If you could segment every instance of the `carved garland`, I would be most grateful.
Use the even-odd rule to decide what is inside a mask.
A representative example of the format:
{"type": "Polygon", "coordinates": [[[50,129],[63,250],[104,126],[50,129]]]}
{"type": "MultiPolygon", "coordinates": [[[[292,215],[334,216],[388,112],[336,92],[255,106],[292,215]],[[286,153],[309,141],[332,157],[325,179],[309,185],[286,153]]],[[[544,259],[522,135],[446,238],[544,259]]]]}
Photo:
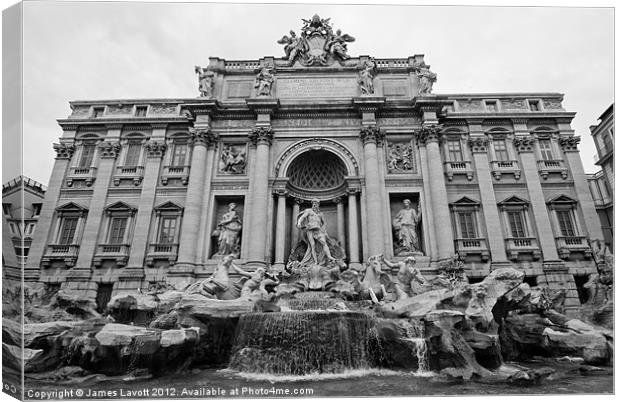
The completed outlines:
{"type": "Polygon", "coordinates": [[[322,139],[315,138],[317,139],[310,139],[304,140],[295,144],[286,150],[280,157],[275,167],[275,175],[278,176],[284,162],[290,159],[291,155],[295,154],[299,150],[304,148],[313,149],[329,149],[329,147],[334,148],[346,156],[353,166],[355,171],[353,174],[357,174],[359,170],[359,166],[353,155],[346,147],[339,143],[332,140],[320,138],[322,139]]]}
{"type": "Polygon", "coordinates": [[[72,144],[61,144],[55,143],[54,145],[53,143],[53,148],[56,153],[57,154],[56,159],[71,159],[72,156],[75,151],[75,146],[72,144]]]}

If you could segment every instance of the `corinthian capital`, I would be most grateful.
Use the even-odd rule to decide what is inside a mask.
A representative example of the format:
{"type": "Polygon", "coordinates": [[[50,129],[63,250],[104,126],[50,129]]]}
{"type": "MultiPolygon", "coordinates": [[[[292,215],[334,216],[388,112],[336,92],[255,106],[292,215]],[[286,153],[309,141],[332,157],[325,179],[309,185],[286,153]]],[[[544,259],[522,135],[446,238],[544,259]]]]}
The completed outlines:
{"type": "Polygon", "coordinates": [[[423,126],[419,131],[415,132],[419,145],[425,145],[430,142],[439,142],[440,132],[442,126],[437,124],[431,124],[423,126]]]}
{"type": "Polygon", "coordinates": [[[369,143],[374,143],[379,144],[384,139],[385,135],[378,127],[374,126],[363,126],[360,131],[360,138],[364,144],[369,143]]]}
{"type": "Polygon", "coordinates": [[[486,153],[489,141],[489,139],[485,136],[479,136],[477,137],[471,137],[468,141],[468,143],[473,153],[486,153]]]}
{"type": "Polygon", "coordinates": [[[559,142],[563,152],[578,152],[578,145],[580,142],[581,138],[578,136],[574,136],[570,137],[566,137],[560,138],[559,142]]]}
{"type": "Polygon", "coordinates": [[[536,138],[530,135],[531,136],[518,136],[514,138],[513,142],[516,150],[521,153],[533,152],[535,141],[536,143],[536,138]]]}
{"type": "Polygon", "coordinates": [[[257,145],[262,144],[271,145],[273,138],[274,133],[272,128],[270,127],[259,126],[252,129],[252,130],[248,135],[249,139],[253,145],[257,145]]]}
{"type": "Polygon", "coordinates": [[[100,154],[101,158],[116,158],[120,152],[121,146],[118,141],[104,141],[97,144],[100,154]]]}
{"type": "Polygon", "coordinates": [[[192,137],[191,142],[196,146],[203,146],[208,147],[212,146],[216,144],[219,138],[217,134],[213,133],[210,129],[206,128],[195,128],[191,127],[193,128],[189,128],[189,132],[192,137]]]}
{"type": "Polygon", "coordinates": [[[161,158],[164,156],[166,148],[166,144],[162,141],[150,140],[146,143],[147,157],[150,158],[161,158]]]}
{"type": "Polygon", "coordinates": [[[72,144],[55,143],[54,145],[53,143],[53,148],[56,153],[57,154],[56,159],[71,159],[72,156],[75,150],[75,146],[72,144]]]}

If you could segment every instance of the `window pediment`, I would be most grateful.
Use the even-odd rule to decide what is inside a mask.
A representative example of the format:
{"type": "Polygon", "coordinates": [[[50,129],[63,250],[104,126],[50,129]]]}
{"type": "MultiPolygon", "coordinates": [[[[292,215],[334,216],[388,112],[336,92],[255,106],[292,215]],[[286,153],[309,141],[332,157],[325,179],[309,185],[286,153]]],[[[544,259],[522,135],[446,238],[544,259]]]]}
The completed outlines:
{"type": "Polygon", "coordinates": [[[562,194],[562,195],[557,196],[548,201],[547,204],[551,209],[564,207],[565,208],[573,208],[578,202],[578,201],[566,195],[562,194]]]}
{"type": "Polygon", "coordinates": [[[477,201],[473,199],[466,196],[465,196],[460,199],[450,204],[451,209],[455,210],[476,210],[480,207],[480,203],[477,201]]]}
{"type": "Polygon", "coordinates": [[[163,212],[167,211],[172,212],[178,212],[176,213],[182,212],[184,208],[175,203],[170,201],[167,201],[155,207],[154,209],[159,212],[163,212]]]}
{"type": "Polygon", "coordinates": [[[123,214],[127,215],[128,214],[134,214],[137,210],[137,209],[123,202],[119,201],[119,202],[114,203],[106,207],[105,210],[108,215],[115,213],[123,214]]]}
{"type": "Polygon", "coordinates": [[[69,202],[55,209],[59,212],[67,213],[71,212],[80,213],[87,213],[88,209],[78,204],[73,202],[69,202]]]}
{"type": "Polygon", "coordinates": [[[511,196],[498,203],[498,207],[499,206],[503,209],[508,209],[512,208],[525,209],[529,207],[530,202],[527,200],[523,198],[516,196],[511,196]]]}

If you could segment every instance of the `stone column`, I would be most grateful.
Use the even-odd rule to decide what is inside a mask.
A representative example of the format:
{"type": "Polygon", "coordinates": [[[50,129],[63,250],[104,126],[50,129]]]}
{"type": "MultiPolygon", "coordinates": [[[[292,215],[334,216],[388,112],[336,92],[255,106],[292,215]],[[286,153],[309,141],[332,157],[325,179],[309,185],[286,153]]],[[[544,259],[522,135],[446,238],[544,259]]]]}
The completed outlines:
{"type": "Polygon", "coordinates": [[[379,169],[377,153],[377,142],[382,141],[383,135],[376,126],[366,126],[361,129],[360,135],[364,145],[364,154],[366,203],[367,219],[366,226],[368,237],[368,255],[376,255],[384,252],[384,234],[382,218],[383,216],[383,211],[380,193],[380,186],[379,169]]]}
{"type": "Polygon", "coordinates": [[[492,179],[490,171],[487,149],[489,141],[487,137],[483,135],[479,123],[475,126],[470,126],[470,134],[473,134],[469,140],[469,144],[472,152],[481,198],[481,203],[484,216],[486,232],[491,256],[491,265],[501,264],[502,265],[508,264],[504,241],[504,237],[492,179]]]}
{"type": "Polygon", "coordinates": [[[249,136],[250,141],[256,148],[255,164],[252,168],[252,174],[250,186],[253,190],[247,207],[250,209],[251,225],[249,229],[253,232],[249,237],[249,242],[247,262],[250,263],[265,264],[265,252],[268,228],[267,224],[269,189],[269,183],[268,179],[269,169],[269,155],[270,147],[273,137],[273,131],[271,127],[259,126],[253,129],[249,136]]]}
{"type": "Polygon", "coordinates": [[[520,156],[523,172],[534,217],[534,222],[537,232],[543,256],[545,262],[549,261],[558,262],[559,260],[554,236],[540,180],[537,164],[534,155],[534,147],[535,139],[529,133],[525,122],[514,122],[516,136],[514,140],[514,145],[520,156]]]}
{"type": "Polygon", "coordinates": [[[108,128],[106,140],[98,144],[98,149],[100,157],[95,182],[93,186],[93,191],[88,213],[85,224],[78,256],[76,266],[73,270],[76,275],[72,274],[71,277],[75,278],[78,271],[84,270],[85,274],[79,274],[78,277],[89,277],[93,258],[96,251],[103,216],[103,212],[107,199],[107,194],[114,168],[116,158],[120,150],[120,143],[118,142],[121,130],[120,126],[114,126],[108,128]]]}
{"type": "Polygon", "coordinates": [[[357,194],[360,190],[350,188],[348,191],[348,218],[349,224],[348,228],[349,242],[349,260],[350,264],[360,264],[359,249],[359,232],[358,221],[357,194]]]}
{"type": "Polygon", "coordinates": [[[426,220],[423,214],[422,226],[423,232],[427,233],[428,243],[426,251],[427,255],[431,257],[432,260],[438,260],[437,238],[434,221],[433,210],[433,202],[430,189],[431,187],[428,165],[429,167],[425,144],[421,144],[419,140],[417,143],[420,153],[420,169],[422,174],[423,180],[424,199],[425,203],[423,207],[426,214],[426,220]]]}
{"type": "Polygon", "coordinates": [[[47,245],[50,241],[50,231],[53,225],[53,220],[59,197],[68,166],[75,150],[75,146],[71,143],[62,143],[53,145],[55,151],[57,155],[48,185],[34,237],[30,249],[24,274],[24,281],[35,280],[39,277],[41,259],[47,245]]]}
{"type": "Polygon", "coordinates": [[[452,225],[448,203],[447,191],[444,182],[444,178],[441,154],[439,148],[439,126],[430,124],[425,126],[417,133],[420,144],[425,145],[426,149],[428,168],[428,175],[430,183],[430,189],[433,206],[432,204],[433,222],[436,229],[438,257],[439,260],[450,258],[454,253],[454,240],[452,230],[452,225]]]}
{"type": "Polygon", "coordinates": [[[297,218],[300,212],[300,205],[302,201],[295,197],[293,204],[292,216],[291,223],[291,231],[290,235],[291,241],[291,251],[295,248],[299,238],[299,230],[297,227],[297,218]]]}
{"type": "Polygon", "coordinates": [[[152,137],[146,144],[146,161],[144,171],[144,178],[136,218],[128,265],[128,270],[143,272],[144,260],[149,246],[148,241],[149,236],[157,184],[159,177],[159,172],[161,161],[165,153],[166,147],[165,140],[165,127],[163,128],[155,128],[152,137]]]}
{"type": "Polygon", "coordinates": [[[561,137],[560,144],[563,151],[574,182],[574,187],[584,220],[585,226],[589,240],[599,240],[604,241],[601,224],[597,214],[587,182],[582,163],[577,146],[580,141],[580,137],[570,136],[572,137],[561,137]]]}
{"type": "Polygon", "coordinates": [[[345,230],[345,222],[344,211],[343,198],[339,197],[333,200],[336,204],[337,210],[337,236],[341,246],[345,248],[346,243],[345,230]]]}
{"type": "Polygon", "coordinates": [[[211,243],[211,234],[209,218],[210,218],[206,212],[211,210],[215,206],[211,202],[211,186],[215,168],[213,168],[216,149],[215,145],[207,147],[206,164],[207,171],[204,176],[203,193],[202,197],[203,203],[202,207],[205,212],[201,214],[197,247],[196,260],[196,264],[202,264],[211,256],[208,254],[214,254],[215,252],[210,249],[211,243]]]}
{"type": "Polygon", "coordinates": [[[282,268],[284,265],[285,241],[286,228],[285,224],[286,218],[286,190],[282,189],[277,189],[275,193],[278,199],[277,205],[276,222],[275,252],[275,264],[278,268],[282,268]]]}
{"type": "Polygon", "coordinates": [[[211,146],[217,141],[217,137],[207,128],[191,128],[190,131],[193,137],[193,149],[191,163],[191,167],[186,198],[185,208],[181,228],[178,261],[170,270],[170,273],[179,274],[191,274],[195,265],[197,253],[197,244],[199,236],[201,216],[205,211],[203,209],[203,195],[204,177],[207,169],[206,164],[207,147],[211,146]]]}

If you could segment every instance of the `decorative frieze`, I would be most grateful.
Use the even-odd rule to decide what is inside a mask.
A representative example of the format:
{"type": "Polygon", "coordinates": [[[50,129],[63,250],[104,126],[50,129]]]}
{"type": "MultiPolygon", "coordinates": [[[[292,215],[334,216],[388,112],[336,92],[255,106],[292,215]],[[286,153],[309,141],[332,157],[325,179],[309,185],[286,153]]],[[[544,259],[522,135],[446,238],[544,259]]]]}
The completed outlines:
{"type": "Polygon", "coordinates": [[[61,144],[55,143],[54,145],[53,143],[53,148],[56,153],[57,154],[56,159],[71,159],[73,154],[75,151],[75,146],[72,144],[61,144]]]}
{"type": "Polygon", "coordinates": [[[573,136],[571,137],[563,137],[559,139],[559,143],[561,147],[563,152],[578,152],[578,145],[580,141],[581,140],[579,136],[573,136]]]}
{"type": "Polygon", "coordinates": [[[206,128],[189,128],[189,132],[192,137],[191,142],[195,145],[193,146],[199,145],[203,146],[208,147],[212,146],[218,142],[219,136],[211,131],[210,129],[206,128]]]}
{"type": "Polygon", "coordinates": [[[489,141],[488,137],[484,136],[479,136],[477,137],[473,137],[469,138],[468,143],[471,149],[472,153],[486,153],[488,148],[489,141]]]}
{"type": "Polygon", "coordinates": [[[519,136],[515,137],[513,141],[515,149],[520,153],[533,152],[536,139],[532,136],[519,136]]]}
{"type": "Polygon", "coordinates": [[[167,146],[165,142],[161,141],[150,140],[146,142],[147,158],[162,158],[165,154],[166,148],[167,146]]]}
{"type": "Polygon", "coordinates": [[[97,145],[99,152],[101,158],[116,158],[120,151],[121,147],[120,142],[116,141],[103,141],[97,145]]]}
{"type": "Polygon", "coordinates": [[[360,131],[360,137],[364,144],[371,142],[378,144],[380,144],[383,139],[385,135],[378,127],[374,126],[364,126],[360,131]]]}
{"type": "Polygon", "coordinates": [[[251,143],[256,146],[260,144],[265,144],[270,146],[273,140],[274,133],[272,127],[259,126],[252,129],[252,131],[247,135],[251,143]]]}

